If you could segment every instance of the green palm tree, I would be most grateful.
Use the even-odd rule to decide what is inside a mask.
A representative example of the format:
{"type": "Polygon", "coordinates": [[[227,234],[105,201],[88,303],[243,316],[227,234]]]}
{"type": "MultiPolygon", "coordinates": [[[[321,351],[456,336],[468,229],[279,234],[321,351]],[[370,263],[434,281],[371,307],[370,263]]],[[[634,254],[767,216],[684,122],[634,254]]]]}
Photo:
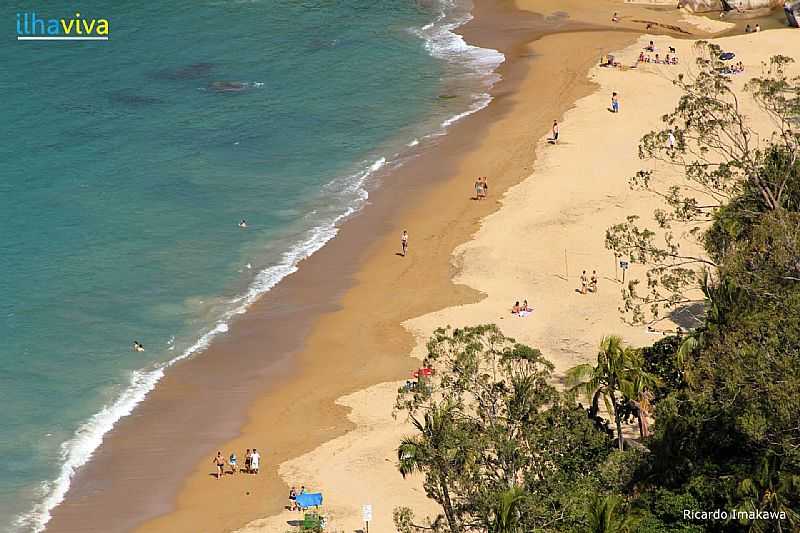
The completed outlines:
{"type": "Polygon", "coordinates": [[[456,434],[453,414],[454,406],[447,401],[444,405],[436,405],[426,412],[422,420],[412,416],[411,420],[420,435],[404,438],[398,448],[398,470],[404,478],[412,473],[419,472],[425,473],[438,490],[438,495],[451,531],[457,533],[462,531],[455,514],[449,492],[450,477],[457,471],[459,463],[463,462],[464,448],[456,434]]]}
{"type": "Polygon", "coordinates": [[[635,402],[637,409],[635,410],[640,432],[640,437],[644,439],[647,435],[645,433],[646,417],[650,414],[649,409],[650,401],[653,397],[652,392],[661,384],[661,380],[655,375],[643,370],[644,364],[644,359],[640,350],[632,350],[626,347],[628,360],[629,374],[628,379],[621,382],[621,391],[625,399],[635,402]]]}
{"type": "Polygon", "coordinates": [[[491,513],[487,521],[488,528],[487,529],[488,533],[521,533],[522,531],[520,506],[524,501],[527,495],[522,488],[515,486],[498,494],[497,499],[491,509],[491,513]]]}
{"type": "Polygon", "coordinates": [[[630,514],[623,514],[622,510],[624,503],[623,498],[617,495],[611,494],[603,496],[597,495],[590,501],[588,508],[588,524],[587,533],[631,533],[636,531],[639,520],[630,514]]]}
{"type": "Polygon", "coordinates": [[[586,364],[575,366],[567,372],[567,383],[570,387],[570,391],[580,394],[592,399],[591,411],[595,416],[598,410],[599,398],[603,399],[606,409],[615,419],[619,449],[623,450],[624,442],[622,431],[622,409],[626,398],[631,401],[638,398],[632,395],[638,390],[655,387],[659,381],[656,377],[642,369],[642,359],[637,351],[624,345],[620,336],[607,336],[601,341],[596,365],[586,364]]]}
{"type": "MultiPolygon", "coordinates": [[[[789,526],[791,531],[796,531],[800,523],[800,514],[795,510],[797,498],[800,497],[800,476],[782,470],[776,458],[769,458],[765,457],[759,469],[749,478],[742,479],[739,484],[738,491],[742,499],[742,511],[761,511],[779,514],[784,513],[786,517],[785,521],[789,526]]],[[[760,532],[769,530],[774,526],[779,533],[783,531],[782,520],[771,520],[751,520],[749,531],[760,532]]]]}

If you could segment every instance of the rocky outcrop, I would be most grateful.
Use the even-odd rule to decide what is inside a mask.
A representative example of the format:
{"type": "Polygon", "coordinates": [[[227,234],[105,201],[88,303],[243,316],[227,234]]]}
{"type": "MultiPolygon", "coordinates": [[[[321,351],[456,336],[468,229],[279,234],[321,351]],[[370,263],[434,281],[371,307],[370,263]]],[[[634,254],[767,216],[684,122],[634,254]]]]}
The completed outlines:
{"type": "Polygon", "coordinates": [[[772,9],[778,8],[783,6],[785,0],[682,0],[681,5],[690,11],[697,13],[719,11],[730,9],[745,11],[772,9]]]}
{"type": "Polygon", "coordinates": [[[800,0],[793,1],[787,1],[784,6],[785,11],[789,25],[796,28],[800,28],[800,0]]]}

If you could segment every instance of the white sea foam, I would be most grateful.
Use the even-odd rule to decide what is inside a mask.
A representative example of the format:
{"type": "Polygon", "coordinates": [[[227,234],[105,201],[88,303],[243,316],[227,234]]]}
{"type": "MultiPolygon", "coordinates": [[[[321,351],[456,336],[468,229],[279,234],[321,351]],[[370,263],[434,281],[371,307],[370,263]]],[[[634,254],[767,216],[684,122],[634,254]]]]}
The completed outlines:
{"type": "Polygon", "coordinates": [[[130,414],[163,377],[166,369],[178,362],[206,348],[214,337],[228,331],[230,319],[236,315],[244,313],[260,296],[275,286],[280,280],[296,271],[300,262],[317,251],[338,233],[338,224],[359,209],[369,196],[364,186],[369,178],[386,164],[386,158],[380,158],[361,171],[347,178],[332,181],[330,185],[339,183],[338,193],[351,196],[351,202],[344,210],[307,231],[299,242],[283,254],[278,263],[259,272],[244,294],[232,300],[230,308],[214,326],[177,357],[150,369],[133,371],[128,385],[116,400],[102,409],[79,427],[72,438],[61,444],[61,468],[55,480],[43,483],[41,488],[42,498],[30,511],[18,517],[13,525],[21,531],[42,532],[51,517],[51,512],[64,498],[69,488],[71,480],[78,468],[85,464],[102,442],[104,435],[113,428],[117,421],[130,414]]]}
{"type": "MultiPolygon", "coordinates": [[[[454,0],[441,0],[439,17],[436,22],[411,31],[423,40],[428,51],[433,57],[443,60],[457,68],[454,74],[467,85],[471,85],[479,89],[471,97],[471,102],[467,110],[446,119],[440,124],[445,130],[454,123],[488,106],[492,99],[489,91],[493,85],[499,81],[500,77],[496,70],[505,60],[505,56],[497,50],[479,47],[468,44],[455,30],[472,20],[472,14],[467,10],[463,9],[463,5],[454,0]]],[[[428,137],[441,135],[445,132],[433,132],[428,137]]]]}
{"type": "MultiPolygon", "coordinates": [[[[51,512],[64,498],[76,471],[88,461],[118,420],[129,415],[163,377],[166,369],[206,348],[214,337],[227,332],[231,318],[246,311],[261,295],[270,290],[282,279],[297,271],[299,263],[320,249],[337,234],[340,223],[361,208],[368,198],[367,183],[376,172],[388,165],[399,164],[380,157],[358,173],[330,182],[325,189],[344,201],[338,213],[329,213],[326,220],[319,221],[302,235],[298,242],[282,255],[278,263],[260,271],[244,293],[230,302],[229,309],[214,326],[177,357],[148,369],[133,371],[128,385],[114,402],[106,406],[79,427],[71,438],[61,444],[61,466],[58,477],[41,485],[42,498],[32,509],[15,520],[15,527],[21,531],[42,532],[51,517],[51,512]]],[[[470,46],[454,30],[473,18],[467,11],[459,12],[460,4],[452,0],[442,0],[440,13],[436,21],[411,31],[423,40],[426,49],[432,56],[463,68],[459,74],[482,89],[474,94],[468,109],[441,122],[443,130],[429,134],[423,138],[442,134],[450,125],[486,107],[493,100],[488,91],[500,79],[495,70],[506,59],[499,51],[470,46]]],[[[421,142],[416,137],[406,145],[411,148],[421,142]]],[[[307,217],[319,216],[319,210],[313,210],[307,217]]],[[[171,339],[170,350],[174,349],[174,339],[171,339]]],[[[259,87],[264,84],[256,82],[252,86],[259,87]]]]}

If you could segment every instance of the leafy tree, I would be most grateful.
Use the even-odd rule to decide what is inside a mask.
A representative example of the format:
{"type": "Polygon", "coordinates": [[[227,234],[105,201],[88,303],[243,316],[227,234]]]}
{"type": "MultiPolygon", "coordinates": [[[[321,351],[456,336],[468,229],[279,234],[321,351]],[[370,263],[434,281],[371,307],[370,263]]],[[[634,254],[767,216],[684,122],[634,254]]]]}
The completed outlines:
{"type": "Polygon", "coordinates": [[[486,529],[488,533],[525,533],[522,524],[521,505],[528,496],[522,487],[513,487],[497,494],[496,501],[492,507],[491,512],[486,521],[486,529]]]}
{"type": "Polygon", "coordinates": [[[454,423],[454,405],[448,401],[441,405],[433,405],[423,415],[422,419],[412,416],[412,423],[419,432],[417,436],[404,439],[398,448],[398,468],[403,477],[416,472],[426,472],[425,487],[428,495],[442,505],[451,531],[455,533],[462,530],[453,508],[449,492],[450,477],[457,475],[467,460],[468,448],[461,445],[463,435],[459,429],[459,425],[454,423]]]}
{"type": "Polygon", "coordinates": [[[637,531],[638,521],[630,514],[625,512],[623,497],[612,494],[603,496],[599,495],[594,497],[589,504],[588,522],[587,533],[632,533],[637,531]]]}
{"type": "MultiPolygon", "coordinates": [[[[785,521],[793,532],[800,526],[800,513],[795,505],[800,494],[800,475],[783,472],[779,465],[779,459],[774,457],[764,458],[760,466],[751,477],[744,478],[739,484],[738,491],[742,498],[740,509],[747,511],[758,511],[770,513],[774,516],[783,513],[786,517],[785,521]]],[[[759,532],[768,530],[769,526],[774,522],[779,532],[783,529],[783,520],[768,519],[752,520],[750,530],[759,532]]]]}
{"type": "MultiPolygon", "coordinates": [[[[776,130],[765,144],[750,126],[725,65],[719,58],[720,46],[701,41],[696,44],[698,75],[691,77],[680,75],[674,83],[684,92],[676,109],[663,117],[664,129],[646,134],[640,142],[640,159],[665,163],[679,171],[685,180],[665,189],[660,186],[650,170],[641,170],[631,180],[631,186],[653,192],[663,199],[664,207],[654,211],[655,230],[641,226],[638,216],[632,216],[607,230],[606,246],[617,255],[648,266],[645,294],[638,293],[640,281],[633,278],[623,292],[624,304],[621,308],[635,323],[657,318],[664,309],[704,299],[697,290],[704,273],[718,277],[721,256],[728,252],[732,243],[741,241],[759,214],[796,207],[800,198],[797,179],[800,138],[795,119],[800,113],[800,81],[788,77],[784,69],[792,60],[784,56],[773,56],[763,75],[747,83],[747,92],[761,110],[771,118],[776,130]],[[691,237],[698,245],[705,245],[708,255],[685,252],[679,239],[681,235],[691,237]],[[669,142],[671,134],[675,140],[674,145],[669,142]]],[[[752,278],[743,288],[761,294],[769,286],[752,278]]],[[[780,274],[784,281],[798,281],[798,264],[780,274]]]]}
{"type": "Polygon", "coordinates": [[[643,370],[641,356],[634,350],[624,345],[622,339],[617,336],[607,336],[601,342],[596,365],[584,364],[574,367],[567,372],[567,382],[571,387],[571,391],[581,393],[592,400],[591,413],[596,414],[599,407],[599,398],[603,399],[607,412],[612,416],[616,427],[619,450],[624,449],[624,440],[622,432],[622,424],[625,413],[626,406],[630,400],[638,398],[640,393],[645,390],[652,390],[659,383],[656,377],[643,370]]]}
{"type": "Polygon", "coordinates": [[[583,410],[561,397],[551,383],[552,364],[538,351],[506,338],[494,324],[461,329],[439,328],[430,340],[425,364],[434,370],[433,375],[412,388],[405,387],[398,392],[396,409],[410,418],[416,433],[402,442],[398,450],[398,466],[402,474],[424,473],[426,494],[441,505],[449,531],[509,531],[562,530],[582,521],[585,513],[585,497],[595,491],[598,483],[598,467],[608,455],[610,444],[607,434],[596,429],[583,410]]]}

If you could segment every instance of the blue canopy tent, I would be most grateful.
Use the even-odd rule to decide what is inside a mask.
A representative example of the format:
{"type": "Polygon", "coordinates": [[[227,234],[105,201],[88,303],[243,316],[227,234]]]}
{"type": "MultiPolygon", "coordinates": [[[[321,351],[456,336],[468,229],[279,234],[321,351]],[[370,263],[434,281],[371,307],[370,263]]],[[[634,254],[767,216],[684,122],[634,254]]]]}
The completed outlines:
{"type": "Polygon", "coordinates": [[[303,493],[297,495],[295,500],[298,507],[305,509],[311,507],[318,507],[322,505],[323,499],[322,493],[303,493]]]}

